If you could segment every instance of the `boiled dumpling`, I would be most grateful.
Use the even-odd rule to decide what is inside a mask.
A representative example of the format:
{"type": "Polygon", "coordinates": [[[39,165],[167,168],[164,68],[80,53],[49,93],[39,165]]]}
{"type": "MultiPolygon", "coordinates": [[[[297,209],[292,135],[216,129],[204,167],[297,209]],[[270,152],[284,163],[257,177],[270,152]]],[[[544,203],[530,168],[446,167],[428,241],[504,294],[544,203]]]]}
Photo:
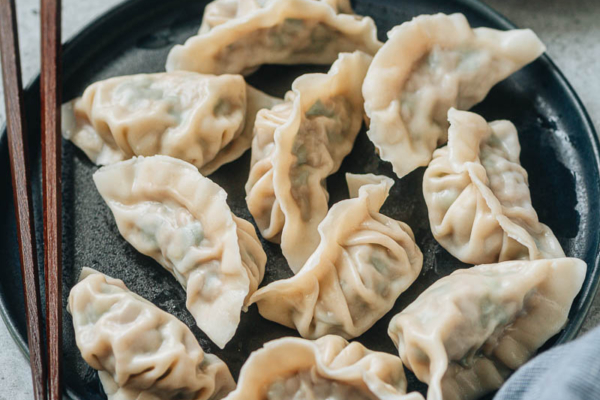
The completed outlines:
{"type": "Polygon", "coordinates": [[[376,26],[371,18],[358,16],[353,13],[348,0],[218,0],[208,4],[199,34],[188,39],[184,45],[176,45],[169,53],[166,65],[167,71],[184,70],[213,74],[234,73],[249,74],[263,64],[330,64],[337,59],[338,53],[360,50],[370,54],[375,54],[382,44],[377,39],[376,26]]]}
{"type": "Polygon", "coordinates": [[[564,327],[574,298],[580,290],[586,274],[586,263],[573,257],[550,260],[516,261],[477,266],[469,269],[458,270],[436,282],[403,311],[394,317],[389,326],[389,334],[399,349],[400,355],[405,364],[420,380],[429,384],[427,400],[469,400],[478,398],[500,387],[511,372],[529,360],[544,343],[564,327]]]}
{"type": "Polygon", "coordinates": [[[83,96],[63,105],[63,136],[81,148],[94,164],[105,165],[127,159],[137,155],[148,156],[160,154],[182,159],[196,166],[207,176],[224,164],[239,158],[251,145],[254,120],[259,109],[272,106],[279,101],[247,85],[241,75],[210,76],[187,72],[144,74],[117,77],[94,83],[85,90],[83,96]]]}
{"type": "Polygon", "coordinates": [[[257,302],[260,314],[265,318],[298,330],[303,337],[315,339],[331,333],[339,335],[349,339],[361,335],[392,308],[399,295],[407,289],[418,276],[422,268],[423,256],[415,242],[412,231],[408,225],[380,214],[379,210],[388,196],[393,180],[383,176],[346,174],[352,198],[336,203],[319,226],[321,241],[317,249],[297,275],[289,279],[276,281],[257,291],[251,298],[251,302],[257,302]]]}
{"type": "Polygon", "coordinates": [[[454,256],[466,263],[477,264],[519,259],[531,259],[564,257],[564,252],[550,228],[539,222],[537,214],[532,205],[527,173],[519,162],[520,148],[516,127],[508,121],[496,121],[489,124],[477,114],[452,109],[447,113],[450,124],[448,145],[436,151],[423,179],[423,191],[427,206],[433,237],[454,256]]]}
{"type": "Polygon", "coordinates": [[[119,231],[128,242],[140,252],[153,258],[174,275],[187,292],[186,306],[194,317],[198,326],[221,348],[233,337],[239,323],[241,310],[246,307],[247,300],[263,279],[266,257],[253,226],[248,222],[233,215],[226,202],[227,195],[223,189],[209,179],[202,176],[192,164],[166,156],[138,157],[102,168],[94,174],[93,178],[99,191],[114,215],[119,231]]]}
{"type": "MultiPolygon", "coordinates": [[[[258,10],[264,6],[265,0],[214,0],[206,5],[199,33],[202,34],[208,32],[213,28],[235,18],[239,18],[249,14],[254,11],[258,10]]],[[[354,13],[349,0],[313,0],[320,1],[327,4],[337,13],[350,14],[354,13]]]]}
{"type": "Polygon", "coordinates": [[[316,341],[287,337],[266,343],[264,347],[252,353],[242,368],[237,389],[228,396],[226,400],[296,400],[300,399],[329,400],[424,400],[419,393],[406,394],[407,384],[401,360],[397,357],[386,353],[370,351],[357,342],[349,343],[340,337],[334,336],[326,336],[316,341]]]}
{"type": "Polygon", "coordinates": [[[92,367],[98,370],[100,379],[109,400],[220,400],[236,387],[227,365],[213,354],[205,354],[188,327],[176,318],[128,290],[122,281],[108,277],[91,269],[84,268],[80,282],[74,286],[69,295],[68,309],[72,316],[76,342],[84,360],[92,367]]]}
{"type": "Polygon", "coordinates": [[[257,116],[254,135],[250,175],[246,185],[247,205],[265,239],[281,243],[282,251],[293,271],[297,273],[319,244],[318,225],[325,217],[328,209],[328,193],[325,187],[325,179],[338,170],[344,157],[351,151],[356,137],[362,125],[363,113],[363,101],[360,88],[362,80],[372,58],[361,52],[342,53],[327,74],[306,74],[295,80],[285,102],[270,109],[261,110],[257,116]]]}
{"type": "Polygon", "coordinates": [[[447,111],[452,107],[465,110],[482,101],[493,86],[538,57],[545,51],[545,47],[531,30],[500,31],[487,28],[472,29],[462,14],[420,16],[392,29],[388,34],[389,39],[375,57],[363,84],[366,112],[371,121],[368,135],[377,148],[381,159],[391,162],[397,176],[402,177],[418,167],[428,165],[435,147],[447,141],[447,111]]]}

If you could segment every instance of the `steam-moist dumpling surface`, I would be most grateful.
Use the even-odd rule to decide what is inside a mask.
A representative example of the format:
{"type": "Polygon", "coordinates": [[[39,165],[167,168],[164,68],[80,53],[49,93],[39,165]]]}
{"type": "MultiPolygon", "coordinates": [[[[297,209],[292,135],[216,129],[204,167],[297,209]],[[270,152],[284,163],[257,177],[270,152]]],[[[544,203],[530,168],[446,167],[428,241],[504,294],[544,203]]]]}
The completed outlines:
{"type": "Polygon", "coordinates": [[[199,34],[190,38],[182,45],[176,45],[169,53],[166,65],[167,71],[184,70],[215,74],[230,73],[248,74],[263,64],[330,64],[336,60],[339,53],[360,50],[370,54],[375,54],[382,44],[377,39],[377,30],[374,22],[371,18],[358,16],[353,13],[347,0],[329,0],[325,1],[305,0],[218,0],[208,4],[199,34]]]}
{"type": "Polygon", "coordinates": [[[401,360],[397,357],[386,353],[370,351],[359,343],[350,343],[338,336],[329,335],[315,341],[288,337],[267,342],[264,347],[252,353],[242,368],[237,389],[228,396],[227,400],[288,400],[295,399],[336,400],[423,400],[422,396],[417,393],[406,394],[406,380],[401,360]]]}
{"type": "MultiPolygon", "coordinates": [[[[254,11],[260,10],[265,4],[265,0],[253,0],[247,1],[241,0],[215,0],[206,5],[204,12],[201,26],[199,32],[201,34],[205,33],[217,26],[225,23],[235,18],[241,18],[249,14],[254,11]]],[[[346,14],[354,14],[349,0],[313,0],[320,1],[330,6],[337,14],[341,13],[346,14]]]]}
{"type": "Polygon", "coordinates": [[[472,268],[458,270],[436,282],[403,311],[394,317],[389,326],[389,334],[398,347],[403,362],[420,380],[429,384],[428,400],[466,400],[475,399],[500,387],[510,373],[528,361],[542,345],[564,327],[574,298],[580,290],[586,274],[586,263],[576,258],[561,258],[552,260],[515,261],[477,266],[472,268]]]}
{"type": "Polygon", "coordinates": [[[213,400],[221,399],[236,387],[227,365],[214,355],[205,354],[190,330],[184,323],[128,290],[122,281],[108,277],[91,269],[84,268],[80,282],[74,286],[69,295],[68,309],[72,316],[76,342],[83,358],[90,366],[99,371],[99,376],[109,400],[164,400],[168,399],[213,400]]]}
{"type": "Polygon", "coordinates": [[[360,52],[341,54],[327,74],[306,74],[296,79],[286,97],[284,103],[258,112],[254,134],[250,175],[246,185],[247,205],[265,239],[281,243],[282,251],[293,271],[297,273],[319,244],[318,225],[325,217],[328,209],[328,193],[325,187],[325,179],[338,170],[344,157],[351,151],[356,137],[362,125],[363,113],[363,101],[360,86],[372,57],[360,52]]]}
{"type": "Polygon", "coordinates": [[[480,116],[473,113],[452,109],[447,113],[450,124],[448,145],[437,150],[423,178],[423,191],[427,206],[433,236],[450,253],[465,263],[477,264],[520,259],[531,259],[564,257],[564,252],[550,228],[540,222],[532,205],[527,172],[519,163],[520,146],[516,127],[509,121],[496,121],[489,124],[480,116]]]}
{"type": "Polygon", "coordinates": [[[63,108],[63,136],[81,148],[94,164],[105,165],[127,159],[137,155],[150,156],[158,154],[167,155],[187,161],[199,168],[205,174],[211,173],[222,165],[239,157],[251,146],[253,125],[257,111],[264,107],[270,107],[279,101],[247,85],[241,75],[212,76],[180,71],[168,73],[144,74],[116,77],[94,83],[85,90],[83,96],[65,104],[63,108]]]}
{"type": "Polygon", "coordinates": [[[246,305],[248,297],[256,290],[264,275],[266,257],[252,224],[232,214],[226,202],[227,193],[210,179],[203,177],[192,164],[166,156],[145,157],[139,157],[102,168],[93,175],[98,190],[112,211],[119,230],[123,237],[140,252],[153,258],[174,275],[187,292],[186,306],[194,317],[199,328],[221,348],[233,337],[240,320],[240,312],[246,305]]]}
{"type": "Polygon", "coordinates": [[[317,249],[297,275],[291,278],[274,282],[259,290],[251,298],[251,302],[256,302],[262,317],[298,330],[303,337],[314,339],[331,333],[350,338],[361,335],[392,308],[399,295],[407,289],[418,276],[422,268],[423,256],[415,242],[412,230],[404,223],[382,215],[379,210],[388,196],[393,180],[383,176],[346,174],[352,198],[336,203],[319,226],[321,241],[317,249]]]}
{"type": "Polygon", "coordinates": [[[389,39],[375,57],[363,84],[366,112],[371,121],[368,135],[375,145],[382,159],[391,162],[396,174],[402,177],[418,167],[428,165],[435,147],[447,141],[447,111],[453,107],[466,110],[483,100],[493,86],[538,57],[545,51],[545,47],[531,30],[500,31],[487,28],[471,29],[463,14],[419,16],[392,29],[388,34],[389,39]]]}
{"type": "Polygon", "coordinates": [[[279,379],[270,386],[265,399],[272,400],[286,400],[309,399],[338,400],[374,400],[375,397],[367,393],[362,392],[351,386],[321,378],[312,374],[308,371],[303,371],[292,376],[279,379]]]}

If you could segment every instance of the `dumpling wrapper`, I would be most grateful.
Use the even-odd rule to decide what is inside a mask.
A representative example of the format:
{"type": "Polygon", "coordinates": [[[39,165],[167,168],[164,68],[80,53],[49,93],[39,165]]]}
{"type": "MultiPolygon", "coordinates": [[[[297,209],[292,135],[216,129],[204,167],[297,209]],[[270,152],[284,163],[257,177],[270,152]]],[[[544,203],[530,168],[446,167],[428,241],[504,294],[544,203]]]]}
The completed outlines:
{"type": "Polygon", "coordinates": [[[404,310],[393,318],[389,326],[389,334],[398,348],[403,362],[422,381],[429,384],[427,400],[467,400],[476,399],[500,387],[510,373],[528,361],[545,342],[560,331],[566,323],[572,302],[582,286],[586,273],[586,263],[576,258],[562,258],[550,260],[516,261],[476,266],[472,268],[459,270],[437,281],[404,310]]]}
{"type": "MultiPolygon", "coordinates": [[[[252,12],[258,10],[264,6],[264,0],[214,0],[207,4],[204,11],[202,22],[199,32],[201,34],[209,32],[213,28],[235,18],[239,18],[252,12]]],[[[354,14],[349,0],[313,0],[320,1],[330,6],[337,14],[341,13],[346,14],[354,14]]]]}
{"type": "Polygon", "coordinates": [[[330,335],[315,341],[288,337],[267,342],[264,347],[252,353],[241,370],[237,389],[228,395],[227,400],[287,400],[300,399],[363,400],[424,400],[418,392],[406,394],[407,383],[401,359],[388,353],[370,351],[358,342],[349,343],[341,337],[330,335]]]}
{"type": "Polygon", "coordinates": [[[72,316],[76,342],[83,358],[91,367],[99,371],[99,376],[109,400],[175,400],[179,399],[200,400],[220,400],[235,388],[235,383],[227,366],[217,356],[205,353],[188,327],[176,318],[128,290],[121,280],[114,279],[88,268],[84,268],[79,283],[74,286],[69,294],[68,309],[72,316]]]}
{"type": "Polygon", "coordinates": [[[298,330],[302,337],[315,339],[331,333],[350,339],[361,335],[390,310],[399,296],[416,280],[422,268],[423,256],[415,242],[413,233],[409,225],[378,213],[388,195],[394,180],[383,176],[346,174],[351,199],[340,201],[333,206],[319,227],[321,241],[317,249],[297,275],[288,279],[276,281],[260,289],[249,300],[257,304],[261,315],[265,318],[298,330]]]}
{"type": "Polygon", "coordinates": [[[564,257],[564,253],[557,239],[549,227],[539,222],[537,214],[532,205],[526,170],[519,164],[520,144],[515,126],[510,121],[496,121],[489,124],[480,116],[474,113],[452,109],[447,113],[450,124],[448,145],[435,151],[434,158],[425,172],[423,180],[423,191],[433,236],[449,253],[466,263],[477,264],[498,262],[520,259],[532,259],[564,257]]]}
{"type": "Polygon", "coordinates": [[[264,64],[331,64],[337,59],[340,52],[351,52],[359,49],[373,56],[383,44],[377,40],[377,31],[374,21],[370,18],[345,13],[352,11],[347,0],[330,0],[326,1],[304,0],[217,0],[207,6],[206,13],[199,34],[190,38],[182,45],[176,45],[169,53],[166,64],[166,71],[183,70],[215,74],[234,73],[249,74],[264,64]]]}
{"type": "Polygon", "coordinates": [[[259,109],[272,106],[282,101],[265,94],[246,84],[241,75],[212,76],[180,71],[168,73],[142,74],[117,77],[97,82],[87,87],[82,96],[64,104],[62,108],[62,135],[84,151],[91,161],[99,165],[107,165],[136,156],[168,155],[189,162],[197,167],[205,175],[212,173],[222,165],[240,157],[251,145],[254,120],[259,109]]]}
{"type": "Polygon", "coordinates": [[[368,136],[375,145],[381,158],[391,163],[398,177],[402,177],[418,167],[428,165],[435,148],[447,141],[447,111],[453,107],[466,111],[484,99],[494,85],[539,57],[545,50],[544,45],[531,30],[518,30],[502,31],[486,28],[471,28],[463,14],[437,14],[419,16],[392,29],[388,34],[389,39],[374,58],[363,85],[366,112],[371,121],[368,136]]]}
{"type": "Polygon", "coordinates": [[[363,100],[361,92],[361,83],[372,57],[360,52],[341,54],[327,74],[306,74],[295,80],[283,103],[259,112],[256,119],[249,178],[246,185],[247,205],[256,222],[263,237],[272,242],[281,243],[282,251],[293,272],[297,273],[319,244],[318,225],[326,216],[328,209],[328,196],[325,179],[338,170],[344,158],[351,150],[362,125],[363,115],[363,100]]]}
{"type": "Polygon", "coordinates": [[[240,321],[240,312],[247,306],[247,300],[263,279],[266,257],[252,224],[232,214],[226,202],[227,195],[225,191],[209,179],[202,176],[192,164],[166,156],[138,157],[102,168],[95,173],[93,177],[98,190],[112,211],[120,233],[138,251],[153,258],[176,277],[187,293],[186,306],[194,317],[199,328],[222,349],[233,336],[240,321]]]}

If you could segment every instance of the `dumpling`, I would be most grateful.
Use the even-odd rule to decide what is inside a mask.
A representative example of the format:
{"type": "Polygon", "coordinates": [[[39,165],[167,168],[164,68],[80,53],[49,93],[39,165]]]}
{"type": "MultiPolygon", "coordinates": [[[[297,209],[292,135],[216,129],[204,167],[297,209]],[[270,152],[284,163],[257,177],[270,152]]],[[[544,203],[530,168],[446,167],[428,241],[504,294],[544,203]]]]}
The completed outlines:
{"type": "Polygon", "coordinates": [[[330,64],[336,60],[340,52],[349,52],[360,50],[373,55],[383,45],[377,39],[377,32],[375,24],[371,18],[358,16],[353,13],[348,0],[216,0],[208,5],[199,34],[190,38],[182,45],[176,45],[169,53],[166,65],[166,71],[183,70],[214,74],[233,73],[249,74],[264,64],[330,64]]]}
{"type": "Polygon", "coordinates": [[[360,86],[372,57],[361,52],[341,53],[328,74],[306,74],[295,80],[285,102],[270,109],[262,109],[257,116],[253,141],[250,175],[246,185],[247,205],[265,239],[281,244],[283,253],[294,272],[298,272],[319,244],[318,224],[324,219],[328,209],[328,193],[325,186],[325,179],[338,170],[344,157],[351,151],[356,137],[362,125],[363,113],[363,101],[360,86]]]}
{"type": "Polygon", "coordinates": [[[289,279],[276,281],[257,291],[249,301],[257,303],[261,315],[265,318],[298,330],[303,337],[314,339],[329,334],[337,334],[348,339],[361,335],[392,308],[399,295],[407,289],[417,278],[422,268],[423,256],[414,239],[413,233],[408,225],[380,214],[379,210],[388,196],[393,180],[383,176],[346,174],[351,199],[336,203],[319,226],[321,241],[317,249],[297,275],[289,279]]]}
{"type": "Polygon", "coordinates": [[[99,371],[99,376],[109,400],[216,400],[221,399],[235,388],[235,383],[227,365],[213,354],[205,354],[188,327],[176,318],[128,290],[122,281],[108,277],[88,268],[84,268],[79,283],[69,292],[68,309],[72,316],[76,342],[84,360],[92,367],[99,371]]]}
{"type": "Polygon", "coordinates": [[[246,307],[247,300],[263,279],[266,257],[252,224],[232,214],[226,202],[227,195],[223,189],[209,179],[202,176],[192,164],[166,156],[138,157],[102,168],[95,173],[93,177],[98,190],[112,211],[121,234],[135,248],[142,253],[153,258],[175,276],[187,293],[186,306],[194,317],[199,328],[203,330],[212,341],[222,348],[233,336],[239,323],[241,310],[246,307]]]}
{"type": "Polygon", "coordinates": [[[397,176],[402,177],[417,168],[428,164],[435,148],[447,140],[447,128],[446,113],[452,106],[465,111],[483,100],[493,86],[538,57],[545,51],[545,47],[531,30],[500,31],[487,28],[472,29],[463,14],[420,16],[392,29],[388,34],[389,39],[375,57],[364,82],[363,89],[366,113],[371,120],[368,136],[375,145],[382,159],[391,163],[397,176]]]}
{"type": "Polygon", "coordinates": [[[447,113],[450,124],[448,145],[436,151],[423,179],[423,191],[428,210],[433,237],[451,254],[465,263],[478,264],[520,259],[531,259],[564,257],[564,252],[550,228],[539,222],[537,214],[532,205],[527,173],[519,162],[520,148],[516,127],[510,121],[496,121],[489,124],[477,114],[452,109],[447,113]]]}
{"type": "Polygon", "coordinates": [[[544,343],[562,329],[566,322],[572,302],[582,286],[586,273],[586,263],[573,257],[549,260],[513,261],[458,270],[446,277],[442,278],[425,291],[407,308],[392,319],[388,332],[398,348],[403,362],[420,380],[429,384],[427,400],[467,400],[479,398],[485,394],[500,387],[511,372],[528,361],[544,343]]]}
{"type": "Polygon", "coordinates": [[[350,343],[338,336],[327,336],[315,341],[288,337],[267,342],[264,347],[252,353],[242,368],[237,389],[228,395],[226,400],[293,400],[300,399],[355,400],[424,400],[419,393],[406,394],[407,384],[401,360],[397,357],[386,353],[370,351],[357,342],[350,343]]]}
{"type": "Polygon", "coordinates": [[[206,175],[212,173],[222,165],[240,157],[251,145],[254,120],[259,109],[272,106],[280,101],[248,86],[241,75],[210,76],[187,72],[144,74],[117,77],[94,83],[85,90],[83,96],[63,105],[63,136],[83,150],[93,163],[104,165],[124,160],[137,155],[150,156],[158,154],[167,155],[189,162],[197,167],[206,175]]]}
{"type": "MultiPolygon", "coordinates": [[[[206,5],[199,33],[201,34],[209,32],[213,28],[226,22],[234,18],[242,17],[254,11],[258,10],[264,6],[265,0],[214,0],[206,5]]],[[[354,14],[349,0],[313,0],[320,1],[329,5],[337,14],[341,13],[346,14],[354,14]]]]}

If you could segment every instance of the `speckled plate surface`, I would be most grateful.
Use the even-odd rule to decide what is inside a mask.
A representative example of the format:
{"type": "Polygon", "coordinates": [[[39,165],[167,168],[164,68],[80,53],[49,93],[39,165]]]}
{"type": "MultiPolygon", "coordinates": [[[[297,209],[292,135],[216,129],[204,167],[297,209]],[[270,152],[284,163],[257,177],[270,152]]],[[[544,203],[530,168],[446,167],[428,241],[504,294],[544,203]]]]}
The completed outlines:
{"type": "MultiPolygon", "coordinates": [[[[579,330],[596,291],[599,276],[600,208],[600,187],[598,142],[590,119],[569,84],[547,56],[543,57],[495,87],[484,102],[474,109],[488,120],[509,119],[518,127],[522,147],[521,162],[529,173],[533,203],[541,220],[552,228],[568,255],[584,259],[588,264],[588,274],[581,292],[575,300],[567,327],[544,348],[572,339],[579,330]]],[[[91,177],[97,168],[72,144],[63,141],[63,211],[64,303],[83,266],[88,266],[123,280],[129,288],[186,322],[207,352],[215,353],[227,363],[236,378],[243,363],[251,352],[268,340],[297,333],[260,317],[255,305],[243,316],[237,334],[224,350],[218,349],[195,325],[185,306],[185,294],[177,282],[157,263],[135,251],[119,234],[111,213],[96,190],[91,177]]],[[[167,52],[173,44],[182,42],[198,30],[206,0],[130,0],[99,18],[66,45],[64,53],[64,100],[80,95],[86,86],[95,81],[118,75],[163,71],[167,52]]],[[[403,294],[389,313],[357,340],[374,350],[397,353],[386,332],[389,320],[434,281],[465,265],[453,258],[435,242],[431,234],[421,188],[424,168],[420,168],[394,184],[382,213],[406,222],[413,228],[417,242],[424,254],[423,272],[409,290],[403,294]]],[[[3,261],[0,276],[0,310],[17,343],[27,353],[26,333],[6,135],[0,137],[0,255],[3,261]]],[[[382,41],[389,29],[419,14],[463,12],[473,26],[486,26],[504,29],[513,28],[510,22],[475,0],[355,0],[355,12],[375,18],[382,41]]],[[[71,399],[91,400],[104,398],[97,375],[81,358],[75,344],[70,315],[64,314],[64,373],[67,392],[71,399]]],[[[332,203],[348,196],[343,173],[376,173],[394,176],[390,165],[379,160],[363,129],[352,152],[345,160],[339,172],[327,180],[332,203]]],[[[39,81],[35,80],[26,91],[26,107],[32,162],[38,243],[42,243],[41,178],[39,115],[39,81]]],[[[247,178],[250,156],[249,151],[240,159],[220,169],[210,177],[229,193],[228,202],[235,214],[251,221],[244,199],[244,184],[247,178]]],[[[265,66],[248,79],[251,84],[273,95],[283,95],[297,75],[311,71],[327,71],[325,67],[289,66],[265,66]]],[[[291,275],[277,246],[263,241],[269,259],[264,284],[291,275]]],[[[409,389],[424,391],[426,387],[409,374],[409,389]]],[[[38,254],[42,266],[43,254],[38,254]]]]}

